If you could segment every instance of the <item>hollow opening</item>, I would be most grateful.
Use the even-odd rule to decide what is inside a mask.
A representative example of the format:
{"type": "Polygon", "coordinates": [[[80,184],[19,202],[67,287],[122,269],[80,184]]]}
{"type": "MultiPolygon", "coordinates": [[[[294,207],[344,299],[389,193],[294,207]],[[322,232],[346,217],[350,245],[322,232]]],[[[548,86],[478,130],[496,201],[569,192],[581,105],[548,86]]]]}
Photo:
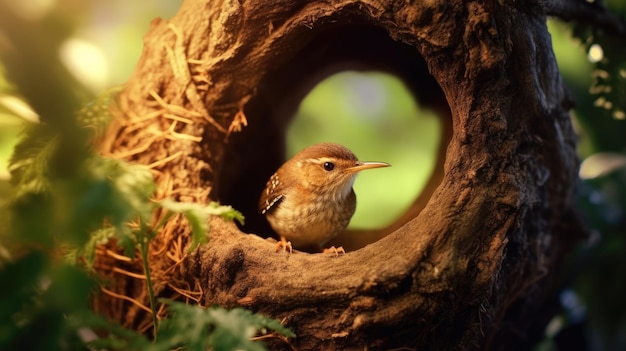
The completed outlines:
{"type": "Polygon", "coordinates": [[[389,226],[406,212],[425,187],[436,164],[441,136],[441,121],[433,110],[421,108],[403,82],[396,76],[380,71],[342,71],[325,78],[306,95],[293,119],[289,123],[286,135],[287,150],[286,155],[288,159],[305,147],[322,142],[334,142],[347,146],[363,161],[382,161],[390,163],[393,167],[378,171],[361,173],[353,186],[358,198],[357,209],[347,229],[379,229],[389,226]]]}
{"type": "Polygon", "coordinates": [[[255,96],[246,104],[245,111],[249,125],[240,133],[232,135],[227,147],[217,186],[217,195],[221,202],[232,205],[247,217],[242,231],[267,237],[276,235],[265,219],[258,212],[259,197],[269,177],[292,155],[304,147],[322,141],[338,142],[350,148],[361,160],[390,162],[393,167],[382,170],[373,170],[361,173],[354,184],[358,199],[357,212],[348,231],[328,244],[342,246],[347,250],[354,250],[379,239],[418,215],[442,179],[445,150],[451,134],[450,111],[443,92],[429,73],[425,62],[414,47],[392,40],[384,30],[370,26],[350,26],[319,31],[289,62],[284,62],[268,72],[258,86],[255,96]],[[326,91],[319,94],[365,97],[365,101],[348,103],[358,116],[352,126],[343,124],[337,116],[341,102],[315,102],[316,85],[324,86],[336,79],[351,81],[349,88],[343,92],[326,91]],[[402,101],[395,106],[384,105],[382,114],[376,116],[370,115],[374,107],[367,105],[381,102],[389,94],[387,103],[393,104],[394,97],[402,101]],[[310,115],[311,109],[320,111],[323,122],[310,115]],[[395,109],[408,106],[407,116],[403,116],[395,109]],[[408,151],[402,153],[386,147],[394,147],[408,151]]]}

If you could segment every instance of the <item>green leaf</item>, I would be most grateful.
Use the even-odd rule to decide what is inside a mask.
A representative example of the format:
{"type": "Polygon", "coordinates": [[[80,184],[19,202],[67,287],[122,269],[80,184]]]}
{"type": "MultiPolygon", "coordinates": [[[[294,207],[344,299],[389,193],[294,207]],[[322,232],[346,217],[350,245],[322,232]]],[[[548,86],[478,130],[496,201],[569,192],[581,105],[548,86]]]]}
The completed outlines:
{"type": "Polygon", "coordinates": [[[205,206],[197,203],[183,202],[176,202],[170,199],[165,199],[159,203],[161,207],[172,212],[183,214],[188,221],[192,229],[192,243],[188,251],[195,249],[198,245],[206,242],[209,229],[209,216],[213,215],[222,217],[226,220],[236,220],[242,224],[244,220],[243,214],[235,210],[230,206],[221,205],[215,202],[212,202],[205,206]]]}
{"type": "Polygon", "coordinates": [[[226,220],[230,221],[235,220],[241,224],[244,224],[244,216],[238,211],[234,209],[228,205],[221,205],[216,202],[210,202],[206,209],[207,213],[211,215],[216,215],[221,217],[226,220]]]}
{"type": "Polygon", "coordinates": [[[214,320],[215,328],[212,336],[214,351],[245,350],[264,350],[261,344],[249,341],[261,327],[257,325],[250,311],[239,309],[226,310],[218,307],[212,307],[207,311],[214,320]]]}
{"type": "Polygon", "coordinates": [[[176,202],[170,199],[164,199],[159,203],[161,207],[175,213],[179,213],[183,214],[191,226],[192,232],[192,243],[190,249],[197,247],[198,245],[207,241],[207,235],[209,228],[208,215],[201,204],[186,202],[176,202]]]}
{"type": "MultiPolygon", "coordinates": [[[[36,290],[36,285],[48,262],[48,258],[43,254],[39,252],[33,252],[14,262],[10,262],[0,270],[0,277],[3,287],[0,291],[0,330],[6,330],[7,327],[6,323],[15,323],[13,316],[25,305],[32,304],[32,296],[36,290]]],[[[0,339],[7,336],[0,333],[0,339]]]]}
{"type": "MultiPolygon", "coordinates": [[[[143,222],[149,222],[155,205],[150,199],[156,187],[151,174],[147,167],[131,165],[120,160],[108,159],[96,156],[92,156],[86,163],[79,179],[73,181],[61,182],[55,189],[60,206],[64,213],[69,213],[69,217],[63,221],[69,225],[69,232],[82,233],[90,233],[102,228],[104,218],[116,229],[115,233],[118,239],[118,244],[124,248],[127,255],[133,255],[139,232],[130,231],[127,222],[138,217],[143,222]]],[[[83,247],[87,241],[74,241],[78,246],[83,247]]]]}
{"type": "Polygon", "coordinates": [[[51,133],[51,130],[42,125],[38,124],[29,126],[25,134],[16,146],[9,162],[9,169],[11,176],[11,181],[16,188],[17,193],[17,197],[30,193],[41,193],[49,191],[51,187],[49,177],[49,161],[58,146],[59,139],[51,133]]]}
{"type": "Polygon", "coordinates": [[[121,85],[109,88],[100,93],[98,97],[83,106],[77,114],[77,118],[80,125],[93,130],[95,135],[101,134],[105,129],[113,118],[111,109],[115,107],[116,98],[123,88],[123,86],[121,85]]]}
{"type": "Polygon", "coordinates": [[[118,211],[114,212],[113,224],[118,227],[130,217],[138,216],[145,222],[149,222],[154,207],[150,199],[156,188],[151,172],[146,166],[129,164],[120,160],[97,157],[93,157],[86,165],[87,170],[93,173],[94,178],[99,179],[105,179],[109,181],[114,189],[116,194],[119,206],[118,211]]]}
{"type": "Polygon", "coordinates": [[[46,194],[38,193],[29,193],[17,199],[8,210],[10,213],[9,218],[8,241],[17,247],[21,244],[43,248],[52,248],[54,244],[53,228],[52,224],[53,212],[52,198],[46,194]]]}
{"type": "Polygon", "coordinates": [[[160,325],[156,350],[165,350],[177,347],[183,347],[187,350],[205,350],[209,347],[216,351],[238,350],[261,351],[266,349],[261,343],[252,341],[251,338],[260,332],[265,333],[268,328],[289,337],[296,337],[291,330],[283,326],[277,321],[241,308],[227,310],[220,307],[212,307],[207,309],[165,299],[158,300],[168,305],[170,317],[162,321],[160,325]]]}
{"type": "Polygon", "coordinates": [[[235,326],[238,328],[244,326],[247,332],[251,332],[250,327],[254,330],[250,336],[251,337],[255,335],[259,331],[266,334],[266,329],[273,330],[287,337],[295,337],[296,335],[288,328],[284,326],[278,321],[260,314],[256,314],[246,309],[240,308],[236,308],[228,310],[218,307],[213,307],[208,310],[212,315],[215,320],[217,325],[226,325],[235,326]]]}
{"type": "Polygon", "coordinates": [[[46,253],[34,251],[13,262],[8,263],[0,272],[0,280],[3,284],[0,290],[0,350],[41,350],[59,350],[80,349],[66,347],[70,342],[76,339],[77,328],[73,328],[68,325],[66,316],[85,311],[89,311],[88,303],[92,282],[84,272],[75,267],[64,264],[55,264],[46,253]]]}
{"type": "Polygon", "coordinates": [[[86,266],[91,269],[95,258],[96,247],[107,242],[118,233],[117,232],[115,227],[110,226],[106,226],[90,233],[88,242],[83,247],[73,248],[69,250],[65,256],[68,262],[75,264],[78,263],[78,258],[84,258],[86,266]]]}
{"type": "Polygon", "coordinates": [[[72,265],[62,264],[54,267],[50,271],[48,277],[50,283],[45,290],[42,297],[47,308],[53,308],[63,313],[70,314],[76,311],[85,310],[89,308],[89,294],[94,286],[92,280],[87,276],[86,272],[72,265]]]}
{"type": "Polygon", "coordinates": [[[141,351],[150,350],[155,345],[143,335],[131,329],[125,328],[113,321],[107,319],[90,311],[86,311],[83,313],[71,315],[68,322],[76,328],[83,328],[87,327],[95,330],[107,332],[107,336],[90,341],[88,345],[93,349],[126,350],[124,351],[141,350],[141,351]]]}

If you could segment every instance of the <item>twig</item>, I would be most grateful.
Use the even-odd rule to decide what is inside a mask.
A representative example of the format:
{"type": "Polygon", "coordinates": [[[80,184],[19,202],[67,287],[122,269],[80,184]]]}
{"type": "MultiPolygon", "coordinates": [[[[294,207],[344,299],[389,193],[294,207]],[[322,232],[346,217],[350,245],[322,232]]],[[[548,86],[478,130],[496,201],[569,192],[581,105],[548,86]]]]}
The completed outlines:
{"type": "Polygon", "coordinates": [[[138,301],[130,297],[120,294],[114,292],[103,287],[101,287],[101,291],[113,297],[128,301],[149,313],[153,313],[152,312],[149,308],[138,301]]]}
{"type": "Polygon", "coordinates": [[[119,273],[130,277],[138,279],[142,279],[142,280],[146,279],[145,275],[131,272],[120,268],[118,267],[113,267],[113,272],[119,273]]]}
{"type": "Polygon", "coordinates": [[[190,72],[183,42],[183,37],[178,28],[174,25],[170,23],[167,27],[175,34],[175,41],[174,48],[166,47],[166,50],[174,75],[185,89],[184,91],[187,98],[196,111],[200,112],[201,116],[214,127],[223,134],[227,134],[227,130],[214,120],[210,115],[193,84],[193,80],[190,72]]]}
{"type": "Polygon", "coordinates": [[[626,21],[622,18],[620,18],[607,10],[601,0],[591,2],[580,0],[545,0],[544,4],[547,14],[553,16],[560,18],[566,21],[573,21],[591,25],[591,26],[603,29],[609,34],[620,36],[626,36],[626,21]]]}
{"type": "Polygon", "coordinates": [[[165,158],[154,162],[146,166],[149,168],[153,168],[161,166],[169,162],[170,161],[179,157],[182,155],[182,151],[181,151],[176,152],[176,153],[165,158]]]}
{"type": "Polygon", "coordinates": [[[118,254],[111,250],[108,249],[105,251],[107,255],[115,259],[126,262],[130,262],[134,259],[123,255],[118,254]]]}

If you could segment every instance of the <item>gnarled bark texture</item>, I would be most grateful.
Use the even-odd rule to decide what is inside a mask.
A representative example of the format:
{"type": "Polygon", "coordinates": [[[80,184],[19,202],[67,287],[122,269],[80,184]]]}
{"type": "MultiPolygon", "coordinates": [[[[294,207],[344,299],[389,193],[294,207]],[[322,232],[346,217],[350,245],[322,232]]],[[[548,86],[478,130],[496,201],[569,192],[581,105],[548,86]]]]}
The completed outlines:
{"type": "MultiPolygon", "coordinates": [[[[272,243],[215,218],[211,222],[210,243],[186,255],[189,227],[181,218],[173,219],[152,245],[151,264],[159,296],[192,299],[204,305],[244,306],[284,321],[299,337],[289,340],[269,339],[271,349],[384,349],[405,347],[411,349],[525,349],[539,338],[553,311],[549,308],[559,261],[580,231],[572,210],[577,171],[574,136],[568,114],[569,104],[554,58],[543,8],[535,1],[290,1],[225,1],[187,0],[173,19],[155,21],[146,35],[143,57],[119,98],[119,119],[111,126],[101,152],[151,166],[159,187],[157,196],[204,203],[215,199],[235,206],[250,218],[246,231],[266,235],[271,233],[253,217],[257,199],[268,176],[282,163],[285,127],[302,96],[327,74],[342,69],[377,68],[395,73],[405,81],[420,102],[441,111],[448,133],[448,145],[442,145],[442,157],[428,189],[396,224],[370,236],[369,244],[338,257],[308,253],[274,254],[272,243]]],[[[121,262],[112,243],[99,253],[98,268],[112,283],[96,302],[96,309],[144,331],[150,322],[138,302],[146,303],[144,281],[130,275],[126,271],[142,272],[138,261],[121,262]],[[135,304],[114,295],[133,297],[135,304]]]]}

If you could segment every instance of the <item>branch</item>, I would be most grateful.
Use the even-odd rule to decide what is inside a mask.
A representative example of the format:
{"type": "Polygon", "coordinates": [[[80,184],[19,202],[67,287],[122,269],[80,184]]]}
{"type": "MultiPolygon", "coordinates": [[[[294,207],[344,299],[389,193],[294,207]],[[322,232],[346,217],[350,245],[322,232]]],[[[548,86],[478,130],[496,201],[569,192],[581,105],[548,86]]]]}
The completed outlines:
{"type": "Polygon", "coordinates": [[[609,34],[622,37],[626,37],[626,22],[624,18],[619,17],[607,10],[602,1],[600,0],[590,2],[582,0],[545,0],[544,4],[548,15],[554,16],[566,21],[573,21],[589,25],[593,27],[603,29],[609,34]]]}

